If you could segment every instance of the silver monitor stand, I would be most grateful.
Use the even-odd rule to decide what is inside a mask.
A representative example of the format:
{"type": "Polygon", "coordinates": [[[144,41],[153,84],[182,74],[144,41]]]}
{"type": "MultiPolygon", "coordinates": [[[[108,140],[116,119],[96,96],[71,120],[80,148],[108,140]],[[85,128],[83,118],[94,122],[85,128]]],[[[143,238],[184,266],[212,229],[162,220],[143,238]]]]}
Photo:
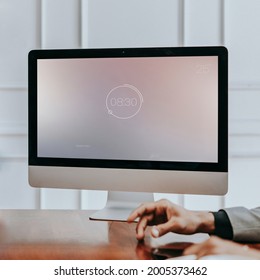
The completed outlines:
{"type": "Polygon", "coordinates": [[[122,221],[126,221],[131,212],[138,207],[141,203],[150,201],[154,201],[154,197],[153,193],[137,192],[127,192],[109,191],[108,194],[106,206],[102,209],[92,214],[89,218],[92,220],[105,220],[122,221]]]}

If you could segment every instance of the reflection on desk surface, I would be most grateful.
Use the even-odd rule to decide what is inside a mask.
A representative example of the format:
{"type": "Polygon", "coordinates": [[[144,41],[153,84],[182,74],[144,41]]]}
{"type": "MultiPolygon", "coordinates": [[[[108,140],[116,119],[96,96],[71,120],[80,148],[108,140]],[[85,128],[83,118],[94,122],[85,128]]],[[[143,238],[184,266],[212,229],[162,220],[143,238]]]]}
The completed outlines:
{"type": "Polygon", "coordinates": [[[204,241],[208,239],[210,235],[206,234],[201,234],[199,233],[191,235],[186,235],[171,233],[169,233],[159,238],[152,238],[151,236],[150,244],[153,249],[152,254],[155,259],[165,259],[182,256],[181,255],[183,251],[183,250],[189,246],[194,243],[199,243],[204,241]]]}
{"type": "Polygon", "coordinates": [[[154,247],[162,246],[162,245],[174,243],[199,243],[204,241],[208,239],[209,237],[209,235],[205,233],[198,233],[190,235],[186,235],[173,233],[168,233],[158,238],[152,238],[151,236],[151,246],[154,247]]]}

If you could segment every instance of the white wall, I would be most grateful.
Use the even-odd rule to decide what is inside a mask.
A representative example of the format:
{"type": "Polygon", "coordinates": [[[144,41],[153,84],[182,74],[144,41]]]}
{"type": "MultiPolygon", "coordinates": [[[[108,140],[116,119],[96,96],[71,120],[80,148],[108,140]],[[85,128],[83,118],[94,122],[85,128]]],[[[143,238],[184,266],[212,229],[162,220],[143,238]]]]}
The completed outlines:
{"type": "Polygon", "coordinates": [[[230,58],[229,122],[230,134],[230,174],[229,193],[225,198],[202,196],[169,196],[172,200],[184,203],[189,208],[214,210],[221,206],[245,205],[250,208],[259,205],[260,159],[260,39],[260,1],[254,0],[138,0],[0,0],[0,195],[0,208],[67,208],[71,209],[101,207],[105,202],[106,192],[63,190],[32,189],[27,182],[27,54],[30,49],[39,48],[64,48],[162,46],[223,45],[228,46],[230,58]]]}

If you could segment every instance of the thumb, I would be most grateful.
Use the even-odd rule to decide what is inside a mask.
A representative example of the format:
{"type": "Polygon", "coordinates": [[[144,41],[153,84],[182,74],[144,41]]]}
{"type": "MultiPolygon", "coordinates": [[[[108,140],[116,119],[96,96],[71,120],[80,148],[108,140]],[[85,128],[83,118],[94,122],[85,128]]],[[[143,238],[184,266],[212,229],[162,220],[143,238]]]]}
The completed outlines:
{"type": "Polygon", "coordinates": [[[172,225],[172,220],[171,222],[170,220],[165,223],[161,224],[158,225],[153,227],[151,232],[152,236],[156,238],[161,236],[171,231],[172,225]]]}

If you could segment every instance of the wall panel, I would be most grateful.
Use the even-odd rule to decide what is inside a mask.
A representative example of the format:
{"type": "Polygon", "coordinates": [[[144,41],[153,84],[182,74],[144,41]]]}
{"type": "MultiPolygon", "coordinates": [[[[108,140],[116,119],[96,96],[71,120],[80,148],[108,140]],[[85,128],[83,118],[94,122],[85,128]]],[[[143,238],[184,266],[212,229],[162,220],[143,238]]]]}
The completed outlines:
{"type": "Polygon", "coordinates": [[[81,202],[80,201],[80,196],[81,194],[79,190],[74,190],[54,189],[48,189],[42,188],[40,191],[40,205],[41,209],[80,209],[81,202]]]}
{"type": "Polygon", "coordinates": [[[241,87],[236,88],[231,88],[229,92],[229,128],[230,138],[229,142],[230,156],[233,157],[251,157],[253,158],[260,157],[260,112],[259,108],[260,98],[260,89],[256,87],[255,88],[241,87]]]}
{"type": "Polygon", "coordinates": [[[28,183],[27,158],[11,158],[5,159],[0,156],[0,209],[35,209],[39,208],[39,190],[34,189],[29,186],[28,183]]]}
{"type": "MultiPolygon", "coordinates": [[[[260,120],[260,112],[259,108],[260,100],[260,88],[256,87],[252,88],[243,87],[241,86],[237,88],[230,88],[229,93],[229,115],[230,121],[251,121],[260,120]]],[[[255,126],[253,130],[258,129],[255,126]]],[[[241,127],[241,130],[246,128],[241,127]]],[[[248,127],[249,131],[250,127],[248,127]]],[[[244,132],[246,131],[242,131],[240,132],[244,132]]]]}
{"type": "Polygon", "coordinates": [[[23,133],[27,135],[27,115],[28,117],[27,111],[28,107],[27,90],[26,88],[3,88],[2,89],[0,85],[0,134],[6,130],[12,130],[15,134],[15,129],[18,130],[23,128],[23,133]]]}
{"type": "Polygon", "coordinates": [[[260,55],[259,51],[260,47],[260,39],[258,35],[260,32],[260,19],[259,15],[260,7],[260,1],[256,0],[247,1],[243,0],[229,0],[225,2],[225,41],[229,50],[230,68],[230,81],[231,85],[251,85],[260,84],[260,55]]]}
{"type": "Polygon", "coordinates": [[[260,164],[260,158],[249,158],[251,157],[245,158],[236,158],[230,158],[230,174],[229,178],[230,182],[230,188],[228,193],[226,196],[226,207],[240,206],[244,206],[250,208],[259,206],[259,196],[260,174],[259,170],[260,164]]]}
{"type": "Polygon", "coordinates": [[[82,38],[84,47],[125,47],[148,46],[177,46],[179,43],[179,36],[178,32],[179,24],[179,4],[177,0],[117,0],[82,0],[82,38]]]}
{"type": "Polygon", "coordinates": [[[81,194],[81,205],[82,209],[102,209],[106,205],[107,195],[107,191],[99,191],[83,190],[81,194]]]}
{"type": "Polygon", "coordinates": [[[40,27],[39,23],[40,13],[40,0],[22,0],[24,1],[16,0],[1,0],[0,5],[0,36],[1,40],[0,49],[0,87],[27,87],[27,54],[31,49],[40,47],[40,40],[39,31],[40,27]]]}
{"type": "Polygon", "coordinates": [[[222,0],[210,0],[212,1],[204,0],[195,0],[197,1],[189,0],[185,0],[184,11],[184,45],[191,45],[195,46],[206,45],[218,45],[222,44],[222,40],[223,36],[222,31],[223,31],[222,24],[222,0]]]}
{"type": "Polygon", "coordinates": [[[41,35],[42,39],[42,48],[76,48],[80,47],[81,43],[81,23],[80,0],[42,0],[42,31],[41,35]]]}

